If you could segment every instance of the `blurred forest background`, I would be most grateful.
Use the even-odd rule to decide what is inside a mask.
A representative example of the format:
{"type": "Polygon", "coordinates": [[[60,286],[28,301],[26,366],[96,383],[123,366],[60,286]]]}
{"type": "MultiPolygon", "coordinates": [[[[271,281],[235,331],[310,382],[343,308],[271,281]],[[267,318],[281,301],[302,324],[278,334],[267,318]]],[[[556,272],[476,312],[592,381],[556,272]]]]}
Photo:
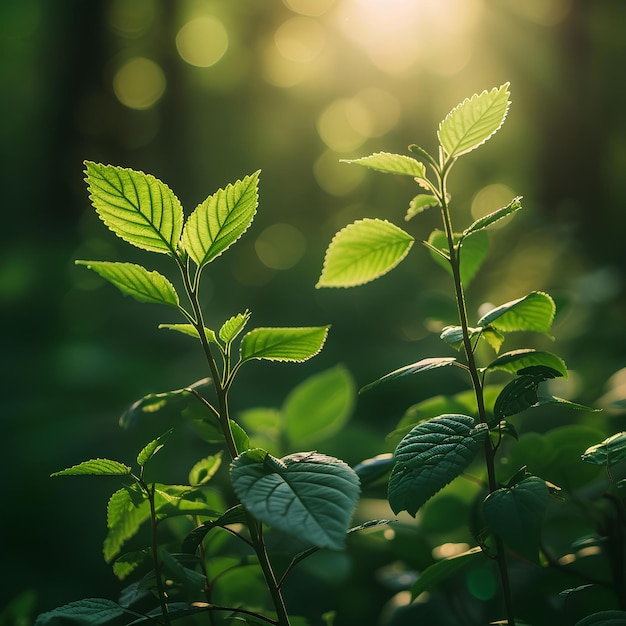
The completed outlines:
{"type": "MultiPolygon", "coordinates": [[[[626,3],[619,0],[179,0],[42,1],[6,0],[0,3],[0,151],[3,198],[0,258],[0,301],[3,325],[0,459],[2,464],[0,607],[24,593],[42,611],[82,597],[115,597],[120,585],[102,559],[106,500],[116,485],[106,479],[48,479],[50,473],[96,455],[128,462],[155,433],[120,431],[116,421],[126,407],[146,393],[177,389],[207,375],[195,344],[156,329],[159,322],[177,322],[166,309],[137,304],[73,262],[75,258],[161,263],[113,236],[99,221],[87,198],[82,162],[86,159],[147,171],[169,184],[188,212],[218,188],[261,168],[260,206],[251,230],[206,271],[205,297],[212,326],[249,307],[254,325],[333,325],[323,353],[303,366],[258,363],[243,373],[233,396],[236,411],[257,406],[280,406],[291,387],[314,373],[343,362],[360,386],[393,369],[428,356],[449,355],[435,332],[455,318],[445,276],[419,245],[392,275],[358,289],[315,291],[325,249],[336,230],[359,217],[382,216],[400,225],[415,190],[412,180],[378,174],[338,162],[379,151],[404,153],[411,142],[434,151],[438,121],[466,96],[511,81],[512,106],[506,124],[493,140],[457,165],[451,183],[457,228],[523,194],[525,208],[502,230],[492,232],[492,254],[470,288],[469,305],[473,316],[482,302],[500,304],[536,289],[551,292],[559,306],[554,349],[573,371],[560,396],[606,408],[603,414],[577,414],[559,409],[532,424],[538,431],[576,419],[592,423],[609,435],[626,426],[618,401],[625,397],[626,299],[624,288],[626,213],[626,3]]],[[[383,439],[409,405],[451,388],[456,378],[432,376],[398,383],[359,400],[349,426],[320,450],[354,463],[394,448],[383,439]]],[[[351,585],[350,554],[333,584],[345,603],[367,600],[377,612],[393,591],[364,592],[351,585]]],[[[405,225],[420,241],[438,224],[435,213],[405,225]]],[[[202,441],[186,442],[190,465],[171,470],[179,481],[203,452],[202,441]]]]}

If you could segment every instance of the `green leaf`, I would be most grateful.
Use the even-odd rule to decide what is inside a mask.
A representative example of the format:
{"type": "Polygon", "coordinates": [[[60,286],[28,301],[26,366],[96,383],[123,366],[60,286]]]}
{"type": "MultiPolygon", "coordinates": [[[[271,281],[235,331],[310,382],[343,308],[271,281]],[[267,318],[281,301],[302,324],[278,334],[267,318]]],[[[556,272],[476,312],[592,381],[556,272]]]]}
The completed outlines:
{"type": "Polygon", "coordinates": [[[544,480],[535,476],[531,476],[519,482],[512,487],[499,489],[487,496],[483,504],[483,512],[487,523],[493,532],[498,536],[516,553],[534,563],[539,563],[539,552],[541,541],[541,529],[550,497],[549,490],[544,480]]]}
{"type": "Polygon", "coordinates": [[[196,463],[190,471],[189,476],[190,485],[195,486],[207,483],[215,474],[221,465],[222,457],[221,451],[202,459],[196,463]]]}
{"type": "Polygon", "coordinates": [[[238,504],[213,520],[205,522],[196,528],[186,536],[181,545],[181,552],[189,554],[194,554],[206,535],[214,528],[223,527],[234,524],[242,524],[247,522],[247,518],[246,511],[242,505],[238,504]]]}
{"type": "Polygon", "coordinates": [[[423,160],[431,164],[434,168],[438,168],[438,163],[426,150],[415,144],[412,144],[408,146],[409,151],[419,156],[423,160]]]}
{"type": "Polygon", "coordinates": [[[337,366],[308,378],[292,390],[286,399],[282,408],[286,434],[292,446],[296,449],[308,446],[330,438],[340,430],[351,416],[355,403],[356,396],[355,383],[349,371],[344,366],[337,366]]]}
{"type": "Polygon", "coordinates": [[[105,560],[108,564],[119,554],[123,544],[137,533],[141,525],[150,518],[150,506],[146,495],[135,485],[124,487],[114,493],[109,500],[107,508],[107,522],[108,532],[104,541],[103,550],[105,560]]]}
{"type": "Polygon", "coordinates": [[[98,475],[102,476],[129,475],[132,469],[124,464],[113,460],[97,458],[82,462],[79,464],[71,467],[51,474],[52,477],[58,476],[83,475],[98,475]]]}
{"type": "Polygon", "coordinates": [[[39,615],[35,622],[35,626],[57,626],[61,624],[79,624],[83,626],[104,626],[110,624],[114,620],[126,615],[141,617],[141,614],[126,608],[110,600],[99,598],[87,598],[64,605],[53,610],[39,615]]]}
{"type": "Polygon", "coordinates": [[[181,236],[183,221],[183,212],[181,204],[169,187],[153,176],[129,169],[85,161],[87,180],[91,200],[98,214],[107,227],[124,240],[144,250],[174,255],[181,236]]]}
{"type": "Polygon", "coordinates": [[[506,83],[499,87],[474,95],[454,108],[439,125],[438,134],[439,141],[449,158],[456,158],[475,149],[484,143],[500,128],[504,121],[510,104],[508,87],[510,83],[506,83]]]}
{"type": "Polygon", "coordinates": [[[468,565],[480,555],[483,553],[481,547],[474,547],[467,551],[457,555],[439,561],[425,569],[419,576],[411,588],[411,598],[414,599],[423,592],[431,589],[455,573],[468,565]]]}
{"type": "Polygon", "coordinates": [[[419,194],[410,201],[408,210],[405,216],[405,221],[410,221],[412,218],[428,209],[436,206],[440,206],[439,200],[434,196],[426,194],[419,194]]]}
{"type": "Polygon", "coordinates": [[[389,453],[384,453],[363,461],[353,467],[360,480],[362,487],[372,483],[384,476],[391,470],[395,462],[393,454],[389,453]]]}
{"type": "Polygon", "coordinates": [[[386,220],[368,218],[354,222],[341,230],[335,235],[326,252],[322,272],[316,287],[348,287],[360,285],[371,281],[387,273],[401,262],[409,252],[414,240],[409,234],[386,220]]]}
{"type": "Polygon", "coordinates": [[[497,422],[509,416],[517,414],[537,404],[538,400],[537,389],[538,391],[538,381],[535,377],[529,376],[519,376],[504,387],[497,399],[494,406],[494,417],[497,422]]]}
{"type": "Polygon", "coordinates": [[[397,514],[404,509],[413,517],[424,503],[466,469],[475,456],[488,432],[487,424],[476,424],[473,418],[465,415],[446,414],[419,424],[410,431],[397,446],[394,455],[396,461],[389,481],[388,500],[393,511],[397,514]]]}
{"type": "Polygon", "coordinates": [[[137,551],[124,554],[116,559],[112,566],[114,575],[121,581],[128,577],[133,572],[138,568],[151,561],[150,556],[147,550],[142,551],[137,551]]]}
{"type": "Polygon", "coordinates": [[[252,315],[247,309],[244,313],[240,313],[228,319],[222,326],[219,331],[219,336],[222,341],[227,344],[231,342],[241,333],[251,316],[252,315]]]}
{"type": "Polygon", "coordinates": [[[526,296],[504,304],[490,311],[479,320],[477,325],[484,327],[489,325],[503,332],[526,331],[533,331],[548,334],[552,325],[556,309],[554,301],[549,295],[543,292],[532,292],[526,296]]]}
{"type": "Polygon", "coordinates": [[[159,520],[177,516],[198,515],[212,517],[217,517],[219,514],[211,504],[207,502],[207,497],[214,492],[186,485],[166,485],[157,483],[153,485],[154,491],[155,509],[159,520]]]}
{"type": "Polygon", "coordinates": [[[497,330],[491,327],[487,327],[482,329],[481,334],[481,339],[485,340],[497,354],[499,351],[505,339],[504,335],[497,330]]]}
{"type": "Polygon", "coordinates": [[[582,460],[592,464],[605,466],[609,467],[625,459],[626,459],[626,432],[623,431],[613,435],[602,442],[594,445],[586,449],[582,456],[582,460]]]}
{"type": "Polygon", "coordinates": [[[163,447],[174,430],[170,428],[167,432],[148,443],[140,452],[137,457],[137,463],[142,467],[163,447]]]}
{"type": "MultiPolygon", "coordinates": [[[[480,231],[464,239],[459,252],[460,259],[461,277],[462,282],[467,286],[471,281],[488,255],[489,243],[487,232],[480,231]]],[[[447,237],[443,231],[436,229],[431,234],[428,240],[427,245],[431,248],[432,258],[440,265],[452,276],[452,268],[449,259],[449,249],[447,237]]],[[[454,234],[454,242],[458,244],[460,235],[454,234]]]]}
{"type": "Polygon", "coordinates": [[[460,238],[462,239],[476,232],[487,228],[498,221],[519,210],[522,208],[520,195],[511,201],[508,205],[492,213],[480,218],[473,223],[462,233],[460,238]]]}
{"type": "MultiPolygon", "coordinates": [[[[537,351],[530,349],[521,349],[502,354],[483,369],[486,370],[500,370],[515,374],[526,368],[541,366],[549,368],[558,376],[567,377],[567,368],[564,361],[558,356],[548,352],[537,351]]],[[[522,372],[526,374],[531,372],[522,372]]]]}
{"type": "Polygon", "coordinates": [[[210,196],[190,215],[185,225],[182,237],[182,243],[192,260],[201,268],[212,261],[240,238],[250,225],[254,217],[258,203],[258,183],[260,170],[232,184],[210,196]]]}
{"type": "Polygon", "coordinates": [[[569,408],[575,410],[579,410],[589,412],[600,412],[602,409],[592,407],[569,401],[565,399],[553,396],[539,395],[538,396],[537,406],[552,405],[560,406],[564,408],[569,408]]]}
{"type": "Polygon", "coordinates": [[[415,363],[405,366],[385,375],[377,380],[362,387],[358,393],[362,393],[375,387],[381,383],[396,379],[405,376],[420,373],[447,366],[456,366],[464,368],[454,357],[440,357],[438,358],[429,358],[423,359],[415,363]]]}
{"type": "MultiPolygon", "coordinates": [[[[463,347],[463,330],[461,326],[445,326],[441,333],[440,337],[444,342],[450,345],[458,351],[463,347]]],[[[471,340],[482,332],[481,328],[470,328],[467,329],[471,340]]]]}
{"type": "Polygon", "coordinates": [[[245,431],[238,423],[231,419],[229,421],[233,437],[235,444],[237,450],[241,452],[250,449],[250,443],[248,435],[245,431]]]}
{"type": "MultiPolygon", "coordinates": [[[[175,331],[185,335],[200,339],[200,337],[196,328],[191,324],[184,324],[181,323],[177,324],[161,324],[157,327],[160,329],[166,329],[175,331]]],[[[219,345],[215,332],[207,327],[204,327],[205,334],[208,341],[219,345]]]]}
{"type": "Polygon", "coordinates": [[[610,610],[608,611],[603,611],[592,614],[577,622],[575,626],[623,626],[626,622],[626,612],[619,610],[610,610]]]}
{"type": "Polygon", "coordinates": [[[259,450],[253,450],[238,456],[231,465],[231,475],[234,490],[245,507],[261,522],[322,548],[342,549],[351,518],[359,496],[359,481],[355,472],[340,460],[315,452],[293,454],[278,460],[259,450]]]}
{"type": "Polygon", "coordinates": [[[302,362],[311,358],[320,352],[326,339],[330,325],[320,327],[268,328],[256,328],[244,335],[240,347],[242,361],[247,361],[253,359],[261,359],[273,361],[302,362]]]}
{"type": "Polygon", "coordinates": [[[380,172],[387,173],[406,175],[418,178],[424,178],[426,173],[424,165],[411,157],[403,155],[380,152],[366,157],[350,160],[342,160],[342,162],[360,165],[380,172]]]}
{"type": "Polygon", "coordinates": [[[83,265],[99,274],[103,278],[111,283],[125,295],[129,295],[139,302],[155,303],[168,305],[177,308],[179,304],[179,298],[171,283],[157,271],[149,271],[142,266],[130,263],[76,260],[76,265],[83,265]]]}

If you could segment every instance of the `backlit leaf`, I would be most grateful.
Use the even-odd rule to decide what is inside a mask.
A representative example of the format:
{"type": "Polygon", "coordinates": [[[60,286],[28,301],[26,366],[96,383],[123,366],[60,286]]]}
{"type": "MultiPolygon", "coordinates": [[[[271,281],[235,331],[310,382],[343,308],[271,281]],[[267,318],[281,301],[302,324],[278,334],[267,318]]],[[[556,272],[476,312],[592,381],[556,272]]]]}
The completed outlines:
{"type": "Polygon", "coordinates": [[[169,280],[156,271],[149,271],[142,266],[131,263],[77,260],[76,264],[83,265],[99,274],[103,278],[111,283],[125,295],[129,295],[140,302],[157,303],[177,307],[179,303],[178,295],[169,280]]]}
{"type": "MultiPolygon", "coordinates": [[[[487,257],[489,248],[489,240],[486,232],[479,231],[463,240],[459,253],[460,257],[461,279],[465,287],[469,284],[487,257]]],[[[440,265],[452,276],[452,269],[449,259],[449,246],[447,237],[443,231],[436,229],[431,234],[427,243],[441,253],[439,255],[433,251],[432,258],[440,265]]],[[[459,235],[455,233],[454,238],[455,243],[459,241],[459,235]]]]}
{"type": "Polygon", "coordinates": [[[148,443],[140,452],[137,457],[137,463],[142,467],[162,448],[173,431],[171,428],[170,430],[148,443]]]}
{"type": "Polygon", "coordinates": [[[245,507],[259,520],[268,525],[321,548],[342,549],[350,521],[359,496],[359,480],[355,472],[342,461],[316,452],[293,454],[278,460],[259,450],[251,450],[237,457],[231,465],[231,476],[235,492],[245,507]]]}
{"type": "Polygon", "coordinates": [[[183,213],[181,203],[168,186],[151,175],[129,169],[85,161],[87,180],[91,200],[98,214],[107,227],[124,240],[140,248],[150,251],[175,255],[177,246],[181,236],[183,221],[183,213]]]}
{"type": "Polygon", "coordinates": [[[150,518],[150,508],[147,496],[134,484],[130,487],[124,487],[114,493],[109,500],[107,508],[107,521],[108,533],[104,541],[103,550],[105,561],[110,562],[119,554],[123,544],[137,533],[141,525],[150,518]]]}
{"type": "Polygon", "coordinates": [[[360,285],[371,281],[387,273],[403,260],[413,244],[414,240],[409,234],[386,220],[368,218],[354,222],[338,232],[334,237],[326,252],[323,269],[316,287],[348,287],[360,285]]]}
{"type": "MultiPolygon", "coordinates": [[[[441,333],[440,337],[444,342],[450,345],[458,351],[463,347],[464,338],[463,337],[463,330],[461,326],[445,326],[441,333]]],[[[467,329],[471,339],[472,339],[483,331],[479,328],[470,328],[467,329]]]]}
{"type": "MultiPolygon", "coordinates": [[[[197,329],[191,324],[184,324],[180,323],[178,324],[160,324],[157,328],[172,330],[191,337],[200,338],[197,329]]],[[[215,332],[205,326],[204,330],[208,341],[213,343],[218,344],[217,338],[215,332]]]]}
{"type": "Polygon", "coordinates": [[[190,215],[185,225],[182,237],[182,243],[191,258],[200,267],[208,264],[234,243],[249,227],[254,217],[258,203],[258,182],[260,170],[253,174],[245,177],[210,196],[190,215]]]}
{"type": "Polygon", "coordinates": [[[232,342],[244,328],[251,316],[251,314],[247,309],[244,313],[240,313],[228,319],[222,326],[219,331],[219,338],[225,343],[232,342]]]}
{"type": "Polygon", "coordinates": [[[408,175],[413,177],[422,178],[425,176],[425,168],[422,163],[408,156],[383,152],[379,152],[366,157],[350,160],[343,160],[344,163],[356,164],[378,171],[385,173],[408,175]]]}
{"type": "Polygon", "coordinates": [[[404,219],[409,222],[412,218],[428,209],[436,206],[440,206],[440,202],[436,197],[426,194],[419,194],[410,201],[408,209],[404,219]]]}
{"type": "Polygon", "coordinates": [[[261,359],[275,361],[283,361],[300,362],[308,360],[320,352],[328,335],[329,325],[320,327],[268,328],[256,328],[244,335],[240,347],[242,361],[247,361],[253,359],[261,359]]]}
{"type": "Polygon", "coordinates": [[[112,460],[111,459],[92,459],[66,469],[51,474],[51,476],[88,475],[113,476],[129,475],[132,469],[125,464],[112,460]]]}
{"type": "Polygon", "coordinates": [[[502,332],[531,331],[548,334],[550,330],[556,310],[554,300],[547,294],[543,292],[532,292],[526,296],[504,304],[488,312],[478,321],[477,326],[491,326],[502,332]]]}
{"type": "Polygon", "coordinates": [[[554,371],[556,375],[567,377],[567,368],[564,361],[558,356],[548,352],[537,351],[530,349],[521,349],[502,354],[488,365],[484,370],[499,370],[511,373],[517,373],[526,368],[540,366],[547,367],[554,371]]]}
{"type": "Polygon", "coordinates": [[[196,486],[207,483],[215,474],[221,465],[222,456],[221,452],[214,454],[202,459],[196,463],[190,471],[189,476],[190,485],[196,486]]]}
{"type": "Polygon", "coordinates": [[[498,221],[519,210],[522,208],[521,201],[521,197],[515,197],[508,205],[478,219],[473,223],[462,233],[461,238],[465,238],[475,232],[487,228],[498,221]]]}
{"type": "Polygon", "coordinates": [[[455,158],[471,151],[484,143],[500,128],[504,121],[510,104],[508,91],[509,83],[505,83],[501,86],[490,91],[484,91],[465,100],[454,108],[439,125],[438,138],[449,158],[455,158]]]}
{"type": "Polygon", "coordinates": [[[620,432],[606,439],[602,442],[586,449],[582,456],[582,460],[596,465],[611,466],[625,459],[626,459],[626,432],[620,432]]]}

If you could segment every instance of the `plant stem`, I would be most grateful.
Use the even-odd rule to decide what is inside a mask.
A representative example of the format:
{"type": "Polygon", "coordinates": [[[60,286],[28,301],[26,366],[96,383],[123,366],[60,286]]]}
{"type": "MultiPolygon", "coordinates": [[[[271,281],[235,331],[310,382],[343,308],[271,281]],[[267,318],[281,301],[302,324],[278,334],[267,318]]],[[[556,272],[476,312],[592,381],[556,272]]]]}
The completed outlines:
{"type": "MultiPolygon", "coordinates": [[[[440,187],[440,199],[443,223],[448,245],[449,256],[455,290],[455,295],[460,324],[462,331],[464,350],[476,400],[479,419],[484,424],[488,423],[482,383],[476,362],[469,329],[466,302],[460,270],[460,246],[455,246],[454,235],[449,208],[447,202],[446,180],[452,164],[451,162],[441,166],[440,187]]],[[[515,621],[507,562],[502,540],[496,536],[496,559],[498,566],[508,625],[515,626],[515,621]]],[[[489,493],[492,493],[498,489],[495,472],[495,450],[490,436],[486,436],[484,444],[485,463],[488,475],[489,493]]]]}
{"type": "Polygon", "coordinates": [[[150,507],[151,527],[151,548],[153,559],[153,565],[155,573],[157,588],[164,626],[170,626],[169,610],[167,605],[164,587],[160,569],[160,562],[158,554],[157,524],[154,493],[155,487],[153,483],[149,488],[144,482],[143,487],[147,493],[150,507]]]}

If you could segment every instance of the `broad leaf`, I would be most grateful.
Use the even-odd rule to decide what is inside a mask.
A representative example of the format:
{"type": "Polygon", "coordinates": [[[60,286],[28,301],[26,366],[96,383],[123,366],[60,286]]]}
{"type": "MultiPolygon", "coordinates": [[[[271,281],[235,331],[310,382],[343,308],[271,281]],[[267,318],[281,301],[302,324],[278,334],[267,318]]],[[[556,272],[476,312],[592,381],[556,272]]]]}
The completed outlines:
{"type": "Polygon", "coordinates": [[[620,432],[606,439],[602,442],[586,449],[582,456],[582,460],[596,465],[600,465],[608,467],[626,459],[626,432],[620,432]]]}
{"type": "Polygon", "coordinates": [[[408,210],[405,216],[405,221],[410,221],[412,218],[428,209],[436,206],[440,206],[439,200],[434,196],[426,194],[419,194],[410,201],[408,210]]]}
{"type": "Polygon", "coordinates": [[[374,482],[385,475],[390,472],[395,462],[393,454],[389,453],[384,453],[363,461],[352,468],[357,474],[363,487],[374,482]]]}
{"type": "Polygon", "coordinates": [[[133,571],[147,563],[151,562],[150,555],[148,550],[126,553],[117,558],[113,564],[112,567],[114,575],[121,581],[128,577],[133,571]]]}
{"type": "MultiPolygon", "coordinates": [[[[157,483],[154,485],[155,507],[158,519],[164,519],[168,517],[192,515],[215,517],[219,514],[211,503],[207,501],[213,492],[209,490],[203,490],[196,487],[184,485],[166,485],[157,483]]],[[[222,500],[213,498],[214,503],[222,500]]]]}
{"type": "Polygon", "coordinates": [[[222,457],[221,451],[197,462],[190,471],[189,476],[189,484],[195,486],[205,484],[213,477],[221,465],[222,457]]]}
{"type": "Polygon", "coordinates": [[[538,381],[535,377],[529,376],[519,376],[504,387],[497,399],[494,406],[494,418],[498,421],[509,416],[520,413],[533,406],[538,402],[538,381]]]}
{"type": "Polygon", "coordinates": [[[257,328],[244,335],[240,347],[242,361],[257,359],[276,361],[302,362],[311,358],[320,352],[326,339],[330,325],[320,327],[268,328],[257,328]]]}
{"type": "MultiPolygon", "coordinates": [[[[463,346],[464,341],[463,334],[463,330],[461,326],[445,326],[441,333],[440,337],[444,342],[450,345],[458,351],[460,351],[463,346]]],[[[467,329],[471,340],[482,332],[482,328],[470,328],[467,329]]]]}
{"type": "Polygon", "coordinates": [[[422,163],[408,156],[383,152],[379,152],[366,157],[352,160],[343,160],[344,163],[356,164],[378,171],[385,173],[407,175],[418,178],[425,178],[425,168],[422,163]]]}
{"type": "Polygon", "coordinates": [[[103,278],[111,283],[125,295],[129,295],[139,302],[166,304],[177,308],[179,304],[178,295],[169,280],[156,271],[149,271],[142,266],[131,263],[77,260],[76,264],[83,265],[99,274],[103,278]]]}
{"type": "Polygon", "coordinates": [[[123,544],[137,533],[141,525],[150,518],[150,507],[146,495],[134,484],[130,487],[124,487],[114,493],[109,500],[107,508],[107,521],[108,533],[104,541],[103,550],[105,561],[110,562],[119,554],[123,544]]]}
{"type": "Polygon", "coordinates": [[[209,263],[231,246],[249,227],[254,217],[258,203],[258,182],[260,171],[241,179],[210,196],[190,215],[185,225],[182,237],[182,245],[199,268],[209,263]]]}
{"type": "Polygon", "coordinates": [[[461,240],[475,232],[476,232],[487,228],[498,221],[519,210],[522,208],[521,201],[521,197],[518,196],[511,201],[508,205],[492,213],[480,218],[470,225],[461,235],[461,240]]]}
{"type": "Polygon", "coordinates": [[[439,125],[438,134],[439,141],[449,158],[456,158],[473,150],[484,143],[500,128],[503,123],[509,108],[509,82],[490,91],[484,91],[480,94],[476,94],[455,107],[439,125]]]}
{"type": "Polygon", "coordinates": [[[543,292],[532,292],[526,296],[504,304],[490,311],[478,321],[477,326],[491,326],[502,332],[527,331],[533,331],[547,334],[550,330],[556,310],[555,303],[549,295],[543,292]]]}
{"type": "Polygon", "coordinates": [[[300,449],[330,438],[342,428],[352,414],[356,397],[355,383],[349,371],[344,366],[337,366],[309,378],[295,388],[287,397],[282,408],[286,434],[293,448],[300,449]]]}
{"type": "MultiPolygon", "coordinates": [[[[160,329],[166,329],[175,331],[188,336],[194,337],[199,339],[200,337],[196,328],[191,324],[184,324],[180,323],[178,324],[161,324],[157,327],[160,329]]],[[[218,340],[214,331],[206,327],[204,329],[207,340],[212,343],[218,344],[218,340]]]]}
{"type": "Polygon", "coordinates": [[[35,626],[57,626],[61,624],[80,624],[86,626],[106,626],[118,618],[129,615],[139,617],[142,615],[107,599],[97,598],[88,598],[64,605],[53,610],[39,615],[35,622],[35,626]]]}
{"type": "MultiPolygon", "coordinates": [[[[466,287],[469,284],[487,257],[489,248],[489,240],[486,232],[479,231],[463,240],[459,253],[460,258],[461,280],[466,287]]],[[[447,237],[443,231],[436,229],[431,234],[427,243],[429,248],[431,248],[432,258],[440,265],[452,276],[452,268],[449,259],[449,247],[447,237]]],[[[454,238],[456,244],[459,240],[459,235],[455,233],[454,238]]]]}
{"type": "Polygon", "coordinates": [[[143,467],[165,444],[167,440],[174,430],[170,428],[167,432],[148,443],[140,452],[137,457],[137,463],[143,467]]]}
{"type": "MultiPolygon", "coordinates": [[[[537,351],[530,349],[521,349],[505,353],[501,355],[484,368],[486,370],[500,370],[515,374],[527,368],[541,366],[549,368],[558,376],[567,377],[567,368],[564,361],[558,356],[548,352],[537,351]]],[[[524,374],[531,373],[525,371],[524,374]]]]}
{"type": "Polygon", "coordinates": [[[237,337],[244,328],[251,316],[252,315],[247,309],[244,313],[240,313],[228,319],[222,326],[219,331],[219,338],[225,343],[230,343],[237,337]]]}
{"type": "Polygon", "coordinates": [[[153,176],[129,169],[85,161],[87,180],[91,200],[98,214],[107,227],[124,240],[140,248],[150,251],[174,255],[181,236],[183,221],[183,212],[181,204],[169,187],[153,176]]]}
{"type": "Polygon", "coordinates": [[[259,520],[268,525],[321,548],[342,549],[350,521],[359,496],[359,480],[355,472],[347,465],[338,459],[314,452],[293,454],[279,460],[258,449],[239,455],[231,464],[231,475],[234,490],[245,507],[259,520]]]}
{"type": "Polygon", "coordinates": [[[336,234],[327,249],[322,272],[316,287],[348,287],[360,285],[371,281],[385,274],[395,267],[405,258],[414,242],[414,238],[401,229],[385,220],[367,218],[350,224],[336,234]]]}
{"type": "Polygon", "coordinates": [[[575,624],[575,626],[623,626],[626,622],[626,612],[619,610],[609,610],[595,613],[586,617],[575,624]]]}
{"type": "Polygon", "coordinates": [[[417,425],[404,437],[395,450],[394,455],[396,461],[390,478],[388,496],[390,506],[396,515],[403,510],[414,516],[419,508],[429,499],[466,469],[474,458],[488,432],[487,424],[476,424],[473,418],[465,415],[446,414],[417,425]]]}
{"type": "Polygon", "coordinates": [[[535,476],[531,476],[519,482],[511,488],[499,489],[487,496],[483,504],[483,512],[487,523],[493,532],[501,538],[513,551],[532,562],[539,563],[539,552],[541,541],[541,528],[550,497],[549,489],[544,480],[535,476]]]}
{"type": "Polygon", "coordinates": [[[447,366],[456,366],[464,368],[454,357],[441,357],[437,358],[429,358],[423,359],[415,363],[405,366],[385,375],[377,380],[362,387],[358,392],[361,393],[371,389],[382,383],[409,375],[420,373],[447,366]]]}
{"type": "Polygon", "coordinates": [[[444,559],[426,568],[419,576],[411,588],[411,596],[413,600],[423,592],[431,589],[458,571],[462,569],[482,554],[482,549],[479,547],[474,547],[467,551],[449,558],[444,559]]]}
{"type": "Polygon", "coordinates": [[[123,475],[129,475],[132,469],[124,464],[119,462],[107,459],[99,459],[92,459],[71,467],[51,474],[52,477],[59,476],[82,475],[118,476],[123,475]]]}

